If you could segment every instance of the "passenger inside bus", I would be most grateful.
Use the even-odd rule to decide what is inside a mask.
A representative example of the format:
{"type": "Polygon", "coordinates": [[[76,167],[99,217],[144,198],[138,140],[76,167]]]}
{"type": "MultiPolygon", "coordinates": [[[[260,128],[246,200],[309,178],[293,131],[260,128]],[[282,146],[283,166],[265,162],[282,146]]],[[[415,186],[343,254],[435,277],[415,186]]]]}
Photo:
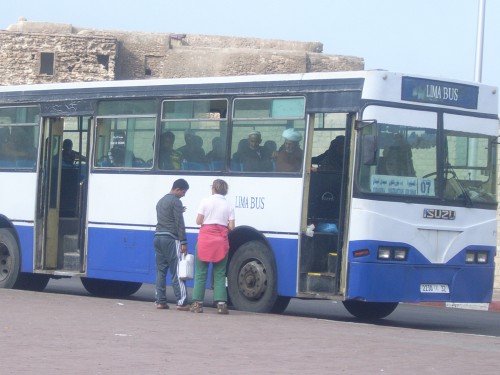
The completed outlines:
{"type": "Polygon", "coordinates": [[[205,152],[203,148],[203,139],[197,135],[193,135],[190,139],[189,143],[186,144],[182,152],[183,158],[186,161],[194,163],[204,163],[205,159],[205,152]]]}
{"type": "Polygon", "coordinates": [[[207,153],[205,159],[207,163],[209,163],[215,161],[223,161],[225,156],[224,147],[221,137],[214,137],[212,140],[212,150],[207,153]]]}
{"type": "Polygon", "coordinates": [[[62,165],[65,166],[73,166],[75,162],[75,161],[79,160],[82,161],[86,161],[86,157],[82,155],[78,152],[73,150],[73,143],[70,139],[66,139],[63,141],[62,150],[62,165]]]}
{"type": "Polygon", "coordinates": [[[262,142],[261,133],[257,131],[250,132],[246,141],[244,140],[240,141],[237,152],[233,156],[233,164],[241,164],[243,171],[254,172],[269,172],[273,170],[272,156],[267,149],[260,145],[262,142]]]}
{"type": "Polygon", "coordinates": [[[109,150],[108,154],[108,158],[110,163],[112,167],[132,167],[134,163],[135,156],[131,151],[126,149],[126,133],[123,131],[116,131],[112,139],[112,143],[113,147],[109,150]]]}
{"type": "Polygon", "coordinates": [[[394,137],[392,144],[384,149],[383,154],[378,163],[378,173],[383,175],[415,177],[416,173],[413,165],[411,148],[401,135],[397,133],[394,137]]]}
{"type": "Polygon", "coordinates": [[[280,148],[276,155],[276,172],[298,172],[301,170],[302,166],[303,151],[300,147],[299,143],[302,139],[302,134],[298,131],[292,128],[289,128],[284,131],[282,135],[284,139],[284,144],[280,148]]]}
{"type": "Polygon", "coordinates": [[[339,135],[331,141],[328,149],[320,155],[310,158],[313,165],[311,171],[316,173],[311,173],[309,196],[308,216],[309,222],[316,226],[316,232],[335,233],[340,219],[341,192],[344,155],[345,135],[339,135]]]}
{"type": "Polygon", "coordinates": [[[342,173],[345,140],[345,136],[340,135],[331,141],[329,148],[323,153],[317,156],[312,158],[312,164],[318,166],[312,168],[312,171],[333,172],[342,173]]]}
{"type": "Polygon", "coordinates": [[[173,149],[173,147],[175,140],[175,135],[172,131],[168,131],[161,134],[160,139],[159,162],[159,169],[166,170],[179,170],[181,166],[182,156],[181,152],[173,149]]]}
{"type": "Polygon", "coordinates": [[[185,129],[184,135],[185,145],[176,150],[182,154],[182,159],[190,162],[203,163],[205,158],[205,152],[203,149],[203,142],[202,138],[196,135],[192,129],[185,129]]]}
{"type": "Polygon", "coordinates": [[[276,151],[277,151],[277,144],[273,140],[269,140],[265,142],[263,146],[269,154],[274,156],[276,151]]]}

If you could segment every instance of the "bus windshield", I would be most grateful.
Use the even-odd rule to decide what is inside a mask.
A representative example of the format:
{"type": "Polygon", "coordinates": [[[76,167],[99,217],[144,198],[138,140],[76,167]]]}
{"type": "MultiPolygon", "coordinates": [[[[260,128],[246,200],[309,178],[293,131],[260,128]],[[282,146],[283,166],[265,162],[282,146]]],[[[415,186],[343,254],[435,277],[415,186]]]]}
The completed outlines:
{"type": "Polygon", "coordinates": [[[477,202],[496,202],[496,137],[483,134],[469,133],[449,129],[444,131],[444,148],[440,151],[437,131],[433,129],[373,122],[361,129],[360,164],[358,171],[358,183],[361,191],[365,193],[373,193],[385,195],[431,197],[463,202],[467,205],[477,202]]]}

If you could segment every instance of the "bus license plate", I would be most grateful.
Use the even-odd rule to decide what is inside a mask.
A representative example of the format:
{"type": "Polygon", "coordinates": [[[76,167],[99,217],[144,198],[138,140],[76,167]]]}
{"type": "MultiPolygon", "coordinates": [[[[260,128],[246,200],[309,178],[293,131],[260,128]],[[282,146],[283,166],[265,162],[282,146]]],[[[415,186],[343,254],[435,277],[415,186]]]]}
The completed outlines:
{"type": "Polygon", "coordinates": [[[448,285],[444,284],[420,284],[420,292],[423,293],[449,293],[449,289],[448,285]]]}

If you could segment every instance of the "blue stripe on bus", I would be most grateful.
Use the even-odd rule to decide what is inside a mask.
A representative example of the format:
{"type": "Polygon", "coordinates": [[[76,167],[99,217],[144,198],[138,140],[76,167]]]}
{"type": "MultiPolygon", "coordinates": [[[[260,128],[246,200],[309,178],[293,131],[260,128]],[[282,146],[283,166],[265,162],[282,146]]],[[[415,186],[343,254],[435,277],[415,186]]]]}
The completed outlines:
{"type": "Polygon", "coordinates": [[[15,226],[20,242],[21,256],[22,261],[21,266],[21,272],[32,272],[34,267],[33,264],[33,249],[34,227],[32,226],[15,226]]]}
{"type": "Polygon", "coordinates": [[[97,228],[88,228],[87,277],[151,283],[155,283],[155,257],[153,245],[154,232],[136,230],[97,228]]]}
{"type": "MultiPolygon", "coordinates": [[[[88,233],[87,272],[88,277],[148,283],[155,283],[155,254],[153,245],[154,231],[146,231],[121,229],[89,228],[88,233]]],[[[275,255],[278,272],[278,294],[284,296],[296,296],[297,249],[298,243],[297,239],[289,239],[267,238],[275,255]]],[[[194,254],[197,234],[187,232],[188,252],[194,254]]],[[[187,282],[188,287],[193,287],[193,280],[187,282]]],[[[209,285],[210,279],[206,284],[209,285]]]]}
{"type": "Polygon", "coordinates": [[[268,238],[268,240],[274,253],[278,272],[278,295],[283,296],[289,296],[291,297],[296,295],[297,273],[298,243],[298,239],[290,239],[268,238]]]}
{"type": "MultiPolygon", "coordinates": [[[[382,246],[404,248],[408,249],[408,256],[406,261],[403,262],[416,265],[422,265],[431,264],[431,261],[428,259],[417,249],[406,243],[374,240],[365,240],[363,241],[351,241],[348,254],[348,261],[365,262],[381,262],[397,264],[401,264],[401,261],[392,260],[388,261],[379,261],[377,258],[377,252],[379,247],[382,246]],[[354,258],[354,252],[360,250],[368,250],[370,254],[354,258]]],[[[447,262],[446,265],[456,265],[461,266],[465,265],[465,256],[464,252],[468,250],[481,251],[485,251],[489,252],[491,256],[488,257],[487,265],[493,265],[496,252],[496,248],[491,246],[477,245],[469,245],[447,262]]]]}
{"type": "MultiPolygon", "coordinates": [[[[375,241],[355,241],[350,244],[349,263],[346,298],[375,302],[413,302],[436,301],[481,303],[490,302],[492,295],[492,286],[494,278],[494,269],[493,258],[495,254],[495,247],[477,246],[470,246],[462,251],[445,264],[433,264],[414,248],[410,248],[410,254],[407,261],[385,261],[376,259],[376,248],[383,242],[375,241]],[[465,253],[466,249],[485,250],[489,251],[491,255],[488,263],[484,265],[472,264],[465,264],[465,253]],[[449,293],[420,293],[420,284],[445,284],[449,286],[449,293]],[[366,257],[353,258],[352,250],[362,248],[370,248],[370,255],[366,257]]],[[[403,245],[391,243],[392,247],[403,245]]]]}

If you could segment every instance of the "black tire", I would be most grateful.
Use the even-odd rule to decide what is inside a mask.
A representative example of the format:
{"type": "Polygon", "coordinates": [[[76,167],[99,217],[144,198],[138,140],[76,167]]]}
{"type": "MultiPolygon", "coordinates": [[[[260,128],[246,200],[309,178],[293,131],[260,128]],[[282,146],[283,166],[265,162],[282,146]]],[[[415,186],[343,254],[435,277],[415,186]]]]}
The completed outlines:
{"type": "Polygon", "coordinates": [[[373,320],[385,318],[393,312],[397,308],[398,304],[397,302],[366,302],[355,300],[347,300],[343,301],[344,307],[347,309],[349,313],[358,318],[364,320],[373,320]]]}
{"type": "Polygon", "coordinates": [[[30,291],[41,292],[45,289],[50,279],[49,275],[42,274],[38,274],[20,273],[17,281],[13,288],[17,289],[26,290],[30,291]]]}
{"type": "Polygon", "coordinates": [[[90,294],[101,297],[127,297],[135,293],[139,290],[143,283],[135,282],[120,281],[112,280],[108,280],[89,278],[81,278],[81,281],[84,287],[90,294]]]}
{"type": "Polygon", "coordinates": [[[0,288],[8,288],[6,289],[14,288],[20,274],[21,260],[20,250],[16,239],[14,233],[11,229],[0,228],[0,288]]]}
{"type": "Polygon", "coordinates": [[[232,257],[227,271],[229,297],[232,304],[236,309],[250,312],[267,313],[272,311],[277,301],[277,274],[275,262],[272,251],[261,241],[250,241],[238,248],[232,257]]]}
{"type": "Polygon", "coordinates": [[[290,297],[280,296],[278,296],[274,305],[272,309],[271,308],[271,313],[278,314],[280,314],[284,312],[289,304],[289,303],[291,299],[290,297]]]}

